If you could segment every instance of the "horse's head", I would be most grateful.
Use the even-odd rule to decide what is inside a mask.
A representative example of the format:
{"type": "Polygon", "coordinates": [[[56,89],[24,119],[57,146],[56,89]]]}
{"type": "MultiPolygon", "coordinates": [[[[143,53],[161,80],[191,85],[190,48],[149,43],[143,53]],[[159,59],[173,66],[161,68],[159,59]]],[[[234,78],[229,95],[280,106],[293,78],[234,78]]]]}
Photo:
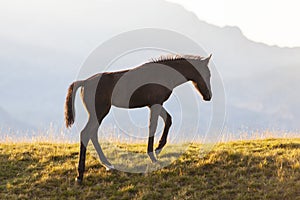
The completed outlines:
{"type": "Polygon", "coordinates": [[[204,59],[199,60],[197,64],[194,66],[196,67],[199,74],[192,79],[193,83],[196,88],[201,94],[203,96],[203,100],[208,101],[210,101],[212,97],[211,85],[210,82],[211,74],[208,66],[209,62],[210,59],[212,55],[210,55],[210,56],[204,59]]]}

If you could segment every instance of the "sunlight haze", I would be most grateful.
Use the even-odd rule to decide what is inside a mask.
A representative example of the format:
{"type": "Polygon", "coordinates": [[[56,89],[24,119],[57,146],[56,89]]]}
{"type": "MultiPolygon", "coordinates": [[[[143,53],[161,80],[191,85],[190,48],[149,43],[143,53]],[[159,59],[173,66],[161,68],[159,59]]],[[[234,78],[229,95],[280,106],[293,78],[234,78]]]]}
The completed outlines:
{"type": "Polygon", "coordinates": [[[299,24],[300,14],[299,10],[300,6],[300,1],[296,0],[262,0],[264,1],[256,0],[212,0],[208,1],[200,0],[168,0],[171,2],[175,2],[180,4],[197,15],[199,19],[215,25],[222,26],[230,25],[231,26],[236,26],[240,28],[245,36],[252,40],[265,43],[271,45],[277,45],[283,47],[287,46],[292,47],[300,46],[300,28],[299,24]]]}
{"type": "MultiPolygon", "coordinates": [[[[200,0],[167,0],[170,2],[178,3],[188,10],[196,14],[199,19],[218,26],[235,26],[239,27],[245,36],[254,41],[282,47],[293,47],[300,46],[300,28],[299,24],[300,14],[298,10],[300,6],[300,1],[296,0],[265,0],[261,1],[257,0],[246,0],[242,1],[236,0],[212,0],[208,1],[200,0]]],[[[58,26],[62,23],[61,18],[70,19],[74,20],[79,24],[85,22],[80,19],[81,15],[90,16],[90,9],[97,10],[100,5],[98,1],[89,1],[89,3],[82,1],[41,1],[29,0],[25,2],[23,1],[13,0],[11,1],[1,1],[0,5],[0,13],[2,28],[10,27],[13,31],[8,33],[4,28],[1,35],[13,36],[16,34],[14,30],[16,26],[24,26],[24,23],[34,21],[35,24],[44,26],[44,31],[46,31],[54,26],[58,26]],[[70,13],[77,13],[70,18],[70,13]],[[38,19],[35,15],[39,15],[38,19]],[[77,17],[78,15],[78,19],[73,19],[77,17]],[[42,22],[48,22],[45,24],[42,22]]],[[[22,34],[30,34],[36,30],[27,30],[25,26],[22,34]]],[[[91,20],[96,20],[98,16],[94,16],[91,20]]],[[[101,1],[102,5],[107,3],[107,1],[101,1]]],[[[36,38],[42,40],[44,38],[36,38]]]]}
{"type": "MultiPolygon", "coordinates": [[[[300,47],[300,29],[296,20],[300,19],[298,1],[261,1],[213,0],[207,1],[197,0],[100,0],[81,1],[65,0],[61,1],[57,0],[1,0],[0,5],[0,94],[0,127],[14,128],[18,130],[35,130],[49,127],[49,122],[57,127],[64,127],[63,107],[68,87],[78,76],[79,72],[88,56],[98,47],[117,35],[130,31],[151,28],[171,30],[184,35],[201,45],[206,53],[195,52],[192,47],[183,45],[179,41],[169,43],[175,46],[181,54],[197,54],[205,56],[213,54],[212,60],[223,80],[226,96],[226,130],[237,132],[244,129],[259,130],[271,129],[292,131],[300,130],[299,120],[300,114],[298,86],[300,82],[300,48],[281,48],[285,47],[300,47]]],[[[158,57],[163,52],[143,50],[140,54],[127,55],[113,66],[113,71],[131,68],[152,58],[158,57]]],[[[200,132],[204,133],[209,124],[209,104],[202,103],[201,96],[196,95],[203,111],[200,132]]],[[[197,114],[193,103],[189,103],[187,98],[182,98],[181,105],[187,105],[185,111],[191,113],[186,120],[186,131],[195,126],[190,122],[197,114]]],[[[140,112],[132,112],[132,119],[147,131],[148,118],[140,112]]],[[[93,70],[88,70],[84,78],[103,71],[100,62],[105,56],[101,55],[97,57],[93,70]]],[[[176,116],[180,116],[175,97],[168,102],[168,110],[176,116]]],[[[78,113],[78,121],[85,123],[86,113],[78,97],[78,113]]],[[[116,116],[111,113],[103,126],[114,127],[116,116]]],[[[184,97],[188,95],[188,85],[178,88],[176,92],[184,97]]],[[[163,43],[165,39],[157,38],[152,34],[150,38],[155,42],[163,43]]],[[[179,123],[174,116],[174,129],[179,123]]],[[[118,114],[123,122],[128,118],[118,114]]],[[[137,42],[136,38],[128,41],[133,44],[137,42]]],[[[217,86],[215,80],[212,85],[217,86]]]]}

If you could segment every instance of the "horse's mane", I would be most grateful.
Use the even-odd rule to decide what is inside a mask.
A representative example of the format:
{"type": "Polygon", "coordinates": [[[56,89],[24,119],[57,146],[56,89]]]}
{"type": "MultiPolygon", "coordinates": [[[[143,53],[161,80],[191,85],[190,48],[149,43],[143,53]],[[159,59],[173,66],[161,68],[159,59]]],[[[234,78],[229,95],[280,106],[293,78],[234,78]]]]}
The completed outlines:
{"type": "Polygon", "coordinates": [[[152,58],[150,62],[148,63],[158,63],[167,61],[182,60],[187,60],[185,59],[194,60],[200,60],[204,57],[200,56],[192,55],[183,55],[175,54],[172,54],[168,55],[163,55],[157,58],[152,58]]]}

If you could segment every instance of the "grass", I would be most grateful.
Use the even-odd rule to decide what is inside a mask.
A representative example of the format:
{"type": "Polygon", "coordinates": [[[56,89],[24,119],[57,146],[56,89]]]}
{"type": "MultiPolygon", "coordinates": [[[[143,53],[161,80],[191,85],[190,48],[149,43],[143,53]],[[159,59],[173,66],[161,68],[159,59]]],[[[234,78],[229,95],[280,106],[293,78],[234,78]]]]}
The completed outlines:
{"type": "MultiPolygon", "coordinates": [[[[203,157],[199,157],[201,144],[192,144],[185,153],[164,168],[148,173],[128,173],[120,171],[107,171],[100,164],[98,158],[93,155],[92,151],[88,151],[85,178],[82,185],[77,185],[74,180],[77,174],[78,151],[79,146],[75,144],[41,143],[0,143],[0,199],[294,199],[300,199],[300,139],[266,139],[260,140],[229,142],[216,145],[210,152],[203,157]]],[[[125,148],[129,151],[136,152],[145,152],[145,145],[126,145],[118,144],[120,148],[125,148]]],[[[167,149],[163,156],[169,153],[167,149]]]]}

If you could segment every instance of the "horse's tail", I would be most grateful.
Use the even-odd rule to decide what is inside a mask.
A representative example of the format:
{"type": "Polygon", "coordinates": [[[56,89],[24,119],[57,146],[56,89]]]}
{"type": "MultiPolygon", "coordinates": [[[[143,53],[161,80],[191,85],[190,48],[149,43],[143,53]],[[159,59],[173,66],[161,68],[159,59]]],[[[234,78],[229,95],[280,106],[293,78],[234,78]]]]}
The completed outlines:
{"type": "Polygon", "coordinates": [[[65,123],[67,128],[72,126],[71,125],[74,123],[75,116],[75,112],[74,103],[77,89],[82,86],[83,86],[84,81],[78,81],[74,82],[69,86],[67,95],[65,103],[65,112],[64,110],[65,118],[65,123]]]}

